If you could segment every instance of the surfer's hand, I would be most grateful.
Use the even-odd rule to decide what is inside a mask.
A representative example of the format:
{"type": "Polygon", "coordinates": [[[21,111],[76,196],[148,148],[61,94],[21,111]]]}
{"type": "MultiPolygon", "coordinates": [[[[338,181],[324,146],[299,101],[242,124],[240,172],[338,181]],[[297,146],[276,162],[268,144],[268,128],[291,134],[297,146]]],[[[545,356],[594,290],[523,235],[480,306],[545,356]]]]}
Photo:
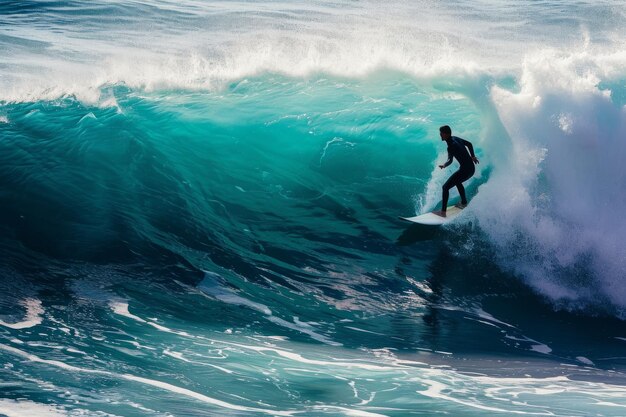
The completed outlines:
{"type": "Polygon", "coordinates": [[[473,158],[472,156],[472,159],[475,164],[479,164],[479,162],[478,158],[474,156],[473,158]]]}

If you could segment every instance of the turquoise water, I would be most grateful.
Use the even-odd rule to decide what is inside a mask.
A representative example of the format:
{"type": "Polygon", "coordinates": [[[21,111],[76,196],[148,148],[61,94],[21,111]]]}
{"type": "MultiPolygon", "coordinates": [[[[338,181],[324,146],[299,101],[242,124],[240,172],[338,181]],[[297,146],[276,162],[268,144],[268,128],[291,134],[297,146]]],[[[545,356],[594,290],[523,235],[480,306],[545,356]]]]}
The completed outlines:
{"type": "Polygon", "coordinates": [[[383,5],[367,2],[148,2],[19,1],[0,4],[0,182],[0,416],[209,416],[242,415],[365,416],[502,416],[507,415],[620,416],[625,414],[626,223],[620,219],[626,207],[625,19],[623,2],[395,2],[383,5]],[[447,157],[437,129],[443,123],[474,144],[481,163],[466,187],[472,202],[457,221],[441,229],[407,225],[397,218],[435,208],[440,202],[440,187],[452,171],[435,168],[447,157]]]}

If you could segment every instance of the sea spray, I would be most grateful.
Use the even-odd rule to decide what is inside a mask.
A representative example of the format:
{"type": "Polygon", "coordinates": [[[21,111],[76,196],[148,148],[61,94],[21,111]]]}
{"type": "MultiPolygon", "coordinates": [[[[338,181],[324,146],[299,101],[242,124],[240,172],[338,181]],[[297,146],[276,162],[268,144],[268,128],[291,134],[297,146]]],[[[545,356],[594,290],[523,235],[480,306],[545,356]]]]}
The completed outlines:
{"type": "Polygon", "coordinates": [[[488,197],[480,200],[481,206],[476,208],[476,214],[485,231],[491,236],[505,265],[510,266],[525,276],[541,293],[558,300],[596,304],[608,301],[621,311],[626,299],[621,283],[626,265],[626,247],[622,239],[626,230],[619,219],[626,206],[622,190],[626,189],[626,175],[621,165],[626,152],[623,139],[626,135],[626,110],[611,99],[611,91],[600,87],[600,82],[625,77],[617,68],[623,68],[626,56],[622,53],[604,55],[584,49],[578,53],[565,54],[557,51],[546,51],[527,57],[517,94],[494,86],[492,93],[493,99],[513,147],[512,163],[498,166],[500,161],[494,159],[494,178],[484,188],[488,197]]]}

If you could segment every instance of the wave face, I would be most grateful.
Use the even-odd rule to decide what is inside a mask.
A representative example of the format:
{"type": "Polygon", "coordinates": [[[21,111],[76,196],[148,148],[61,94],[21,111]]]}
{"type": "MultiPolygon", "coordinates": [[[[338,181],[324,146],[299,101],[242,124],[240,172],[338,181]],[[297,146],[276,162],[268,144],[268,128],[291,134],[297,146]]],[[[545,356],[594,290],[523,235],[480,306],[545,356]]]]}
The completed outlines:
{"type": "Polygon", "coordinates": [[[520,414],[547,415],[621,415],[626,402],[623,387],[626,296],[626,222],[619,216],[626,211],[626,91],[625,4],[616,2],[444,2],[331,2],[249,3],[152,0],[127,2],[41,1],[6,2],[0,5],[0,46],[7,57],[0,65],[0,286],[0,356],[5,360],[0,415],[313,415],[386,416],[430,415],[433,409],[461,416],[520,414]],[[441,186],[451,172],[436,168],[446,157],[437,129],[445,123],[474,144],[481,162],[467,189],[472,202],[459,221],[443,229],[406,227],[396,217],[435,208],[440,202],[441,186]]]}

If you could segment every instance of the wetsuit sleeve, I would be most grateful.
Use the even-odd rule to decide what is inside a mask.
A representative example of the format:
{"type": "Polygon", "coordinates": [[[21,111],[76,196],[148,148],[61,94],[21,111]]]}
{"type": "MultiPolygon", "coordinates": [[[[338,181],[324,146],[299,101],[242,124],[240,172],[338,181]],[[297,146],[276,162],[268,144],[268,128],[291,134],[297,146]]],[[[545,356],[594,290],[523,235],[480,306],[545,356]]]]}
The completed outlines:
{"type": "Polygon", "coordinates": [[[475,156],[474,151],[472,143],[466,140],[462,139],[461,138],[462,143],[468,148],[471,156],[473,159],[475,156]]]}
{"type": "Polygon", "coordinates": [[[453,161],[453,155],[451,151],[450,147],[448,147],[448,158],[446,162],[443,165],[444,168],[449,166],[453,161]]]}

